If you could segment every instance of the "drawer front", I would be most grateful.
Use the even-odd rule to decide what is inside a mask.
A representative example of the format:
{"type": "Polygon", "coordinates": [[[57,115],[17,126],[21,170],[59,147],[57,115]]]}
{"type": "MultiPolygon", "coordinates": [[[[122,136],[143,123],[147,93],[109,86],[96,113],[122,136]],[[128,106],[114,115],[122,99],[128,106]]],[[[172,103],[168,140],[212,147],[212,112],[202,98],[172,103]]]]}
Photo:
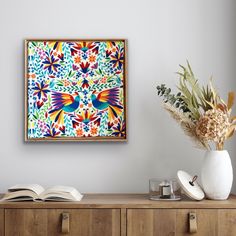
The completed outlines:
{"type": "Polygon", "coordinates": [[[176,213],[176,235],[182,236],[183,235],[189,235],[189,218],[188,213],[192,212],[196,213],[197,231],[194,235],[205,236],[236,236],[236,209],[199,209],[195,210],[189,209],[179,209],[176,213]]]}
{"type": "Polygon", "coordinates": [[[235,236],[236,234],[236,209],[227,210],[225,209],[221,209],[223,210],[218,210],[218,224],[219,236],[235,236]]]}
{"type": "Polygon", "coordinates": [[[199,236],[236,236],[236,210],[234,209],[223,210],[211,209],[144,209],[127,209],[127,236],[188,236],[192,235],[199,236]],[[195,216],[190,227],[190,213],[195,216]],[[196,230],[196,232],[192,231],[196,230]]]}
{"type": "Polygon", "coordinates": [[[170,236],[175,235],[176,215],[176,210],[168,209],[128,209],[127,212],[127,235],[130,236],[166,236],[170,236]]]}
{"type": "Polygon", "coordinates": [[[10,236],[34,236],[32,235],[39,236],[47,236],[47,210],[35,209],[36,210],[26,209],[6,209],[5,212],[5,235],[10,236]]]}
{"type": "Polygon", "coordinates": [[[41,209],[5,209],[5,236],[61,236],[65,235],[74,236],[120,236],[120,209],[41,209]],[[63,215],[67,215],[64,220],[63,215]]]}
{"type": "Polygon", "coordinates": [[[196,219],[194,219],[194,222],[196,222],[196,233],[192,234],[198,236],[218,236],[218,210],[212,209],[206,209],[208,210],[202,209],[196,209],[198,210],[192,209],[180,209],[176,211],[176,235],[179,236],[192,235],[190,232],[191,231],[190,226],[190,218],[189,214],[193,212],[196,216],[196,219]]]}
{"type": "Polygon", "coordinates": [[[0,236],[4,236],[4,209],[0,209],[0,236]]]}
{"type": "Polygon", "coordinates": [[[48,236],[53,236],[66,235],[61,233],[61,229],[62,225],[61,220],[61,214],[64,212],[69,213],[69,217],[70,227],[68,235],[75,236],[120,236],[120,210],[114,209],[92,209],[68,210],[70,211],[64,210],[55,210],[48,210],[48,236]]]}

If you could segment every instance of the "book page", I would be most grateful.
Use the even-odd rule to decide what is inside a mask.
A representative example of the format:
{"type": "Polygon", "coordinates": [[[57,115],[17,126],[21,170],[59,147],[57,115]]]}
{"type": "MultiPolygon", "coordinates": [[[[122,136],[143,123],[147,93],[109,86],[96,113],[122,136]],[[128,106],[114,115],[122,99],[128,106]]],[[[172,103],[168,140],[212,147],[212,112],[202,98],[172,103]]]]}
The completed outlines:
{"type": "Polygon", "coordinates": [[[41,198],[46,200],[50,198],[50,200],[54,200],[53,199],[57,200],[58,198],[62,198],[73,201],[80,201],[82,197],[82,196],[74,187],[66,186],[62,186],[58,185],[48,189],[41,194],[40,197],[41,198]]]}
{"type": "Polygon", "coordinates": [[[9,192],[15,192],[23,190],[29,190],[37,194],[38,195],[39,195],[46,190],[40,185],[36,184],[19,184],[14,186],[13,186],[8,189],[9,192]]]}
{"type": "Polygon", "coordinates": [[[28,190],[18,190],[20,191],[8,192],[7,192],[1,200],[2,201],[8,200],[9,201],[19,201],[28,200],[32,200],[38,196],[34,191],[28,190]]]}

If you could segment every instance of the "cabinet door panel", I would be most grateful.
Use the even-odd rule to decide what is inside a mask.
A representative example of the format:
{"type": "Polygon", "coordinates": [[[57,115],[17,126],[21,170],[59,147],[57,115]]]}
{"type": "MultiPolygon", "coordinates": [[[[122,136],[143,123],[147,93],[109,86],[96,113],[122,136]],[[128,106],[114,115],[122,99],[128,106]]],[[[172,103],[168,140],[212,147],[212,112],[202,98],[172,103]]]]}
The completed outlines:
{"type": "Polygon", "coordinates": [[[63,236],[62,231],[62,213],[69,213],[69,232],[65,235],[72,236],[120,236],[120,210],[114,209],[47,209],[40,210],[38,209],[6,209],[5,221],[6,219],[5,228],[6,236],[63,236]]]}
{"type": "Polygon", "coordinates": [[[218,211],[213,209],[208,209],[204,210],[200,209],[194,210],[196,209],[179,209],[178,211],[177,209],[176,220],[176,235],[179,236],[191,235],[189,231],[189,213],[192,212],[196,213],[197,223],[197,232],[193,234],[196,236],[217,236],[218,216],[218,211]]]}
{"type": "Polygon", "coordinates": [[[69,213],[70,220],[69,233],[66,235],[75,236],[120,236],[120,210],[114,209],[72,209],[68,210],[59,209],[55,210],[49,210],[48,215],[48,235],[53,236],[61,236],[65,235],[61,233],[61,220],[62,222],[61,216],[63,212],[69,213]]]}
{"type": "Polygon", "coordinates": [[[236,209],[227,210],[223,209],[225,210],[221,209],[223,210],[219,210],[218,217],[218,222],[219,236],[224,235],[231,236],[235,236],[236,234],[236,209]]]}
{"type": "Polygon", "coordinates": [[[47,236],[47,210],[33,209],[6,209],[5,212],[5,236],[47,236]]]}
{"type": "Polygon", "coordinates": [[[212,209],[180,209],[176,210],[172,209],[129,209],[127,212],[127,235],[130,236],[171,236],[173,235],[178,236],[188,236],[192,235],[189,228],[189,213],[192,212],[196,213],[197,220],[197,232],[193,234],[196,236],[227,236],[236,235],[230,232],[236,232],[234,231],[236,220],[236,210],[235,215],[229,212],[221,212],[222,217],[228,223],[224,223],[226,229],[223,228],[223,224],[220,232],[218,235],[218,210],[212,209]],[[227,215],[225,218],[225,214],[227,215]]]}
{"type": "Polygon", "coordinates": [[[130,236],[155,236],[174,236],[175,234],[175,229],[176,211],[171,209],[129,209],[127,212],[127,224],[128,222],[127,229],[127,235],[130,236]]]}
{"type": "Polygon", "coordinates": [[[4,209],[0,209],[0,236],[4,236],[4,209]]]}

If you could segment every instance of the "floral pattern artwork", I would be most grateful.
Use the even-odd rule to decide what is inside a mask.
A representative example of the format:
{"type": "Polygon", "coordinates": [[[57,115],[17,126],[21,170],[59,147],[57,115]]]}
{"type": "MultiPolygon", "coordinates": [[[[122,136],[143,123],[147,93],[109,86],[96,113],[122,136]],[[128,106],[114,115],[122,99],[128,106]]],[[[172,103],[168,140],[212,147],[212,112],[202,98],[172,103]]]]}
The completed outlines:
{"type": "Polygon", "coordinates": [[[30,40],[26,42],[26,94],[27,98],[26,111],[26,140],[62,140],[117,139],[126,139],[125,78],[125,40],[117,40],[111,41],[103,40],[99,41],[89,40],[78,41],[74,40],[70,41],[37,40],[33,41],[30,40]]]}

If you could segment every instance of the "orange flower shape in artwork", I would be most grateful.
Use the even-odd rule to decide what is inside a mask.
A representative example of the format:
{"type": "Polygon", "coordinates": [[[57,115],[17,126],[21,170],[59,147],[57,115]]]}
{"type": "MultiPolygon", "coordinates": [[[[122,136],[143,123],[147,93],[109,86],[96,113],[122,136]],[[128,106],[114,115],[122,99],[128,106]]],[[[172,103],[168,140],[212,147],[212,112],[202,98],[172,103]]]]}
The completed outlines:
{"type": "Polygon", "coordinates": [[[91,130],[91,135],[96,135],[97,133],[97,128],[96,127],[92,127],[91,130]]]}
{"type": "Polygon", "coordinates": [[[106,83],[107,79],[108,78],[104,77],[99,81],[102,83],[106,83]]]}
{"type": "Polygon", "coordinates": [[[27,78],[30,78],[35,79],[36,77],[36,75],[34,74],[29,74],[28,73],[27,78]]]}
{"type": "Polygon", "coordinates": [[[74,58],[74,62],[78,64],[81,62],[81,57],[77,56],[74,58]]]}
{"type": "Polygon", "coordinates": [[[64,80],[63,83],[65,87],[70,86],[70,82],[66,80],[64,80]]]}
{"type": "Polygon", "coordinates": [[[90,56],[89,57],[89,62],[95,62],[96,60],[96,56],[92,55],[90,56]]]}
{"type": "Polygon", "coordinates": [[[82,136],[83,134],[83,130],[79,128],[76,130],[77,137],[78,136],[82,136]]]}

